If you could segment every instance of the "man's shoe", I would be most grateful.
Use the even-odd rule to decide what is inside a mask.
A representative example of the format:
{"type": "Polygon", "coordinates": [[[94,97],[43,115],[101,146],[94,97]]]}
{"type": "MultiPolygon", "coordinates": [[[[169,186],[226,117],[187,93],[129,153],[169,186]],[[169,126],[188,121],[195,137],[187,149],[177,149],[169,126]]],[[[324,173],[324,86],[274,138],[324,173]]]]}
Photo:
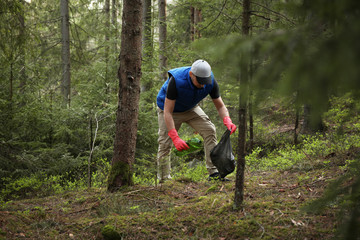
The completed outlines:
{"type": "Polygon", "coordinates": [[[208,181],[216,180],[220,180],[220,176],[219,172],[215,172],[217,173],[210,174],[208,178],[208,181]]]}
{"type": "Polygon", "coordinates": [[[221,178],[220,174],[219,172],[215,172],[217,173],[210,174],[208,178],[208,181],[216,180],[217,182],[217,180],[224,181],[230,181],[229,179],[225,178],[221,178]]]}

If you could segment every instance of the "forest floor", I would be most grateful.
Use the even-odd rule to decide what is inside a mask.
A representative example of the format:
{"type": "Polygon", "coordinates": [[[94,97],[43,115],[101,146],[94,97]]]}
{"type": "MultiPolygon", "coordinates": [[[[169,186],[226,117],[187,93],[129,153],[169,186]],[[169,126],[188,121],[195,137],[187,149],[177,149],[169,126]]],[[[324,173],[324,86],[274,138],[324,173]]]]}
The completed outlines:
{"type": "Polygon", "coordinates": [[[230,175],[231,182],[209,182],[205,180],[200,182],[192,182],[186,179],[179,179],[171,180],[157,186],[149,186],[137,185],[127,188],[115,193],[109,193],[104,189],[92,189],[84,191],[69,192],[59,195],[8,202],[0,210],[0,239],[222,239],[329,239],[334,237],[336,226],[337,212],[336,206],[327,209],[321,214],[314,214],[303,212],[300,208],[310,201],[320,197],[329,182],[339,176],[341,172],[338,166],[300,171],[246,172],[243,207],[237,211],[233,210],[235,183],[235,175],[230,175]]]}

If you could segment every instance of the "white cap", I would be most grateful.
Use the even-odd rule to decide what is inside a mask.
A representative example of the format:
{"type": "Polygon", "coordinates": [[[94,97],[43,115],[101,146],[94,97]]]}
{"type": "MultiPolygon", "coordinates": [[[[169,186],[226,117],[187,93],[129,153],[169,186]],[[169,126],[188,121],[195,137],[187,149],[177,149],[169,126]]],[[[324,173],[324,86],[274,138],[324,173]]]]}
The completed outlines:
{"type": "Polygon", "coordinates": [[[192,66],[190,71],[196,76],[197,80],[200,84],[208,84],[212,83],[211,74],[211,67],[208,62],[207,62],[204,60],[196,60],[192,65],[192,66]]]}

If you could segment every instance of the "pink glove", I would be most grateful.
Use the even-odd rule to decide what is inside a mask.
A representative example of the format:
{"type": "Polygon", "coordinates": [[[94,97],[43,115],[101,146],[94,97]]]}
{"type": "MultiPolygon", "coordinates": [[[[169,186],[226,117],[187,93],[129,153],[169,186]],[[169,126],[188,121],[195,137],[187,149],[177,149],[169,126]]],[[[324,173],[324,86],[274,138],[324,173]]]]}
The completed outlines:
{"type": "Polygon", "coordinates": [[[237,125],[233,124],[231,118],[228,116],[227,116],[223,118],[223,121],[224,125],[231,131],[230,135],[231,134],[235,132],[237,127],[235,126],[237,125]]]}
{"type": "Polygon", "coordinates": [[[169,136],[172,140],[177,150],[180,151],[189,149],[189,147],[186,143],[185,141],[184,141],[179,137],[177,132],[175,128],[173,129],[171,129],[168,133],[169,136]]]}

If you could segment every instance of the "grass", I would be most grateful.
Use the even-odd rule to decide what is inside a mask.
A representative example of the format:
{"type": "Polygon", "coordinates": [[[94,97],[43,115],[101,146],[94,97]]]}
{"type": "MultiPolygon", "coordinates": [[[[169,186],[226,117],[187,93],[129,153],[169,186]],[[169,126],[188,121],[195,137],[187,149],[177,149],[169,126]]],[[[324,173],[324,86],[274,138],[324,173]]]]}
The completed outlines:
{"type": "Polygon", "coordinates": [[[336,166],[320,169],[313,169],[309,171],[294,170],[290,171],[268,171],[246,172],[244,204],[240,211],[233,211],[233,203],[235,184],[234,174],[230,175],[231,182],[207,182],[205,174],[201,181],[195,182],[181,179],[168,181],[161,185],[155,186],[136,185],[114,193],[109,193],[103,189],[97,188],[80,191],[70,191],[60,195],[8,202],[1,207],[0,216],[0,239],[17,239],[21,238],[32,239],[331,239],[337,226],[337,207],[333,206],[327,209],[321,214],[304,213],[301,209],[306,203],[321,196],[327,184],[341,174],[343,170],[336,166]]]}

